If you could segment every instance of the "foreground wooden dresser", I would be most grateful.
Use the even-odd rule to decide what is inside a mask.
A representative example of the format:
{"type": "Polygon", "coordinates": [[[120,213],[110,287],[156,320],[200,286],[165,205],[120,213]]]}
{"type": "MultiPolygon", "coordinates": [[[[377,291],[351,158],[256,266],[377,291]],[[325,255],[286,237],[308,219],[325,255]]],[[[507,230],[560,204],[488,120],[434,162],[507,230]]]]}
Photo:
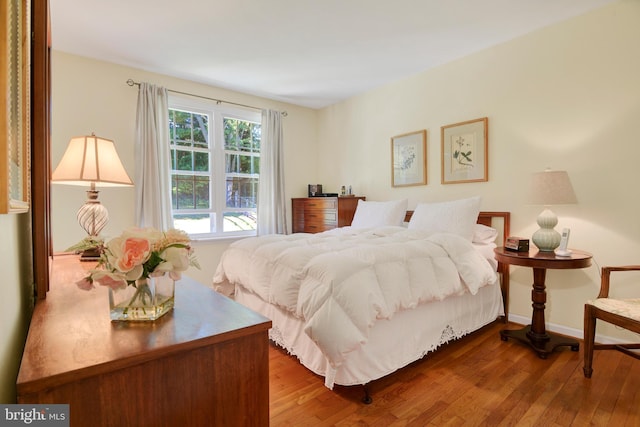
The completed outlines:
{"type": "Polygon", "coordinates": [[[336,228],[350,225],[353,219],[357,205],[359,199],[365,200],[365,197],[312,197],[308,198],[292,198],[292,232],[316,233],[336,228]]]}
{"type": "Polygon", "coordinates": [[[70,426],[269,426],[268,331],[271,321],[187,277],[176,283],[176,298],[174,310],[153,323],[110,323],[107,288],[99,287],[91,291],[81,291],[74,283],[92,266],[79,262],[75,255],[56,256],[53,264],[51,289],[46,299],[36,304],[17,381],[18,403],[70,403],[70,426]]]}

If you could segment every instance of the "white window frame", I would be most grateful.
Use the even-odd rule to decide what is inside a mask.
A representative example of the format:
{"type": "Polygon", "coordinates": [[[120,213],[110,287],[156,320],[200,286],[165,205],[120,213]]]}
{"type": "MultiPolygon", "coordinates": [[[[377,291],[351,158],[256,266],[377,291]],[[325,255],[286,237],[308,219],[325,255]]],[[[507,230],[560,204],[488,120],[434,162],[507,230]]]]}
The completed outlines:
{"type": "MultiPolygon", "coordinates": [[[[211,101],[178,96],[170,94],[168,104],[169,108],[197,113],[209,116],[209,154],[210,196],[211,206],[207,212],[215,215],[215,231],[212,230],[208,233],[189,233],[190,237],[194,240],[201,240],[253,236],[257,235],[257,230],[248,230],[224,231],[224,212],[234,212],[234,208],[226,208],[226,178],[223,118],[229,118],[253,122],[261,124],[261,112],[243,109],[211,101]]],[[[181,210],[177,211],[172,208],[171,216],[173,221],[175,213],[206,213],[201,210],[181,210]]],[[[173,175],[172,165],[168,165],[169,169],[169,175],[173,175]]],[[[257,219],[257,206],[255,209],[247,208],[256,212],[257,219]]]]}

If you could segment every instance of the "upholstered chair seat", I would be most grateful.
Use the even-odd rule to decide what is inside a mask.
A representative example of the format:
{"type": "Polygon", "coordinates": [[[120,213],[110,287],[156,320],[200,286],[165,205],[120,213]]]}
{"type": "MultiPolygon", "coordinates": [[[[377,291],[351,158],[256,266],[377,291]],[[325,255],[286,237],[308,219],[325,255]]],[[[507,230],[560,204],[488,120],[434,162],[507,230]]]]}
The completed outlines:
{"type": "Polygon", "coordinates": [[[583,371],[585,376],[590,379],[593,371],[592,366],[594,350],[617,350],[640,360],[640,355],[636,350],[640,349],[640,343],[616,344],[601,344],[595,343],[596,322],[598,319],[636,333],[640,335],[640,298],[624,299],[617,299],[609,297],[610,277],[613,271],[640,271],[640,264],[631,266],[609,267],[602,267],[601,288],[597,299],[589,301],[585,304],[584,311],[584,364],[583,371]]]}
{"type": "Polygon", "coordinates": [[[592,301],[588,301],[587,304],[590,304],[602,310],[638,321],[640,321],[640,298],[618,300],[609,298],[599,298],[592,301]]]}
{"type": "Polygon", "coordinates": [[[609,298],[609,289],[611,273],[615,271],[640,271],[640,265],[627,265],[618,267],[602,267],[602,273],[600,287],[600,292],[597,299],[587,302],[584,306],[584,365],[583,369],[585,377],[592,378],[593,350],[617,350],[637,359],[640,359],[640,355],[637,351],[640,347],[640,343],[618,344],[599,344],[595,342],[596,332],[596,323],[598,319],[627,330],[640,334],[640,298],[622,299],[609,298]]]}

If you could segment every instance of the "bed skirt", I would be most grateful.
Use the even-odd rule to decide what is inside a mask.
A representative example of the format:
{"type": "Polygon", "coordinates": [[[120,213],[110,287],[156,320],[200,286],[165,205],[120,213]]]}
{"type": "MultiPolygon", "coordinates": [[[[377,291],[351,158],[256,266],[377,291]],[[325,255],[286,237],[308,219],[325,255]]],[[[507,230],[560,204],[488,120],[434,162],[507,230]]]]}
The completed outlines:
{"type": "Polygon", "coordinates": [[[272,327],[269,332],[270,339],[298,358],[303,365],[313,372],[325,378],[325,386],[332,389],[335,384],[348,386],[364,384],[387,375],[423,357],[443,344],[468,334],[492,322],[504,313],[500,286],[496,284],[481,288],[476,295],[467,294],[425,304],[414,309],[398,312],[389,320],[379,319],[370,331],[369,340],[358,349],[350,353],[344,363],[336,369],[332,368],[317,346],[304,332],[304,325],[301,320],[273,305],[268,304],[252,293],[239,286],[235,290],[235,300],[272,320],[272,327]]]}

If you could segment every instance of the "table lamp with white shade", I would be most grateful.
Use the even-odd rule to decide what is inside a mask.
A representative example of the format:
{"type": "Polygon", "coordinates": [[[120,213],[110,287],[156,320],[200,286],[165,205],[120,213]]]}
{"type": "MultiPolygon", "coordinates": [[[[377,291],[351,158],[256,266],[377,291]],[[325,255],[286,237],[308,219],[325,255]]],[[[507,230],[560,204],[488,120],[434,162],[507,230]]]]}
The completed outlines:
{"type": "Polygon", "coordinates": [[[537,222],[540,227],[532,236],[532,241],[539,250],[543,252],[552,252],[560,245],[561,237],[560,233],[554,229],[558,222],[556,214],[549,209],[550,205],[573,204],[577,203],[577,199],[568,175],[567,171],[553,171],[548,169],[542,172],[534,173],[531,178],[530,199],[531,204],[545,205],[545,208],[537,218],[537,222]]]}
{"type": "MultiPolygon", "coordinates": [[[[108,222],[108,210],[99,202],[97,187],[133,186],[132,182],[120,160],[113,141],[93,135],[75,137],[71,139],[61,160],[52,175],[51,181],[55,183],[85,186],[89,184],[90,188],[87,192],[88,198],[77,214],[78,222],[90,237],[97,238],[108,222]]],[[[81,259],[94,259],[99,256],[98,252],[89,250],[84,252],[81,259]]]]}

